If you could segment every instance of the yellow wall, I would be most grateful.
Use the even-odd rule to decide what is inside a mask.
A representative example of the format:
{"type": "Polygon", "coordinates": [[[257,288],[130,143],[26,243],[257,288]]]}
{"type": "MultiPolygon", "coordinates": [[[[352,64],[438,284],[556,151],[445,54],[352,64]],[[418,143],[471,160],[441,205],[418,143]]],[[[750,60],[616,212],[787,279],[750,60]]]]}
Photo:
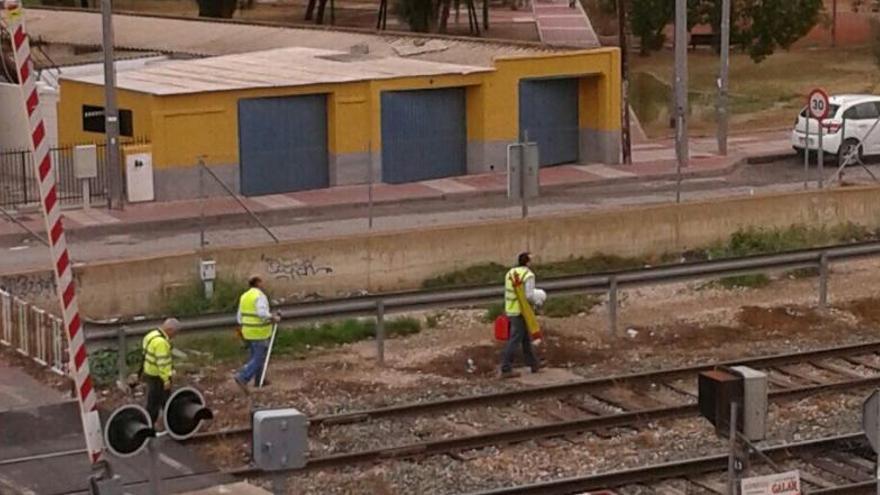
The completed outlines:
{"type": "MultiPolygon", "coordinates": [[[[467,102],[467,132],[469,141],[514,140],[518,134],[518,88],[520,79],[548,77],[580,77],[580,109],[581,127],[597,130],[615,130],[620,128],[619,56],[616,49],[594,50],[501,58],[496,60],[495,69],[472,74],[400,78],[357,83],[245,90],[169,96],[154,96],[125,91],[119,91],[120,107],[133,109],[135,134],[147,138],[153,145],[154,165],[157,169],[196,165],[198,155],[205,155],[208,164],[234,163],[238,161],[238,141],[237,104],[240,99],[305,94],[328,94],[328,144],[330,152],[336,154],[375,152],[381,149],[381,121],[380,100],[382,91],[452,87],[465,87],[467,102]]],[[[62,80],[59,110],[60,142],[67,143],[103,140],[103,135],[82,132],[81,104],[102,105],[103,95],[101,86],[62,80]]]]}
{"type": "MultiPolygon", "coordinates": [[[[60,89],[60,96],[58,106],[58,136],[60,146],[85,143],[103,143],[106,136],[102,133],[96,133],[83,131],[82,118],[82,105],[104,106],[104,95],[103,86],[77,82],[62,79],[60,89]]],[[[135,138],[145,138],[149,140],[152,136],[152,126],[151,111],[154,101],[154,96],[147,94],[123,90],[118,90],[117,94],[118,108],[131,110],[133,114],[133,133],[135,138]]],[[[125,142],[130,139],[123,137],[120,141],[125,142]]]]}

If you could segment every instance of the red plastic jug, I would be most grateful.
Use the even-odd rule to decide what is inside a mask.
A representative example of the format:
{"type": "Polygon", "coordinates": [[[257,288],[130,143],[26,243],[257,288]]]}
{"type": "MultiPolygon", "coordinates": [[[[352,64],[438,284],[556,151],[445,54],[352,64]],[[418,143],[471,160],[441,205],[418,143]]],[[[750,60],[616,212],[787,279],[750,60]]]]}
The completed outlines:
{"type": "Polygon", "coordinates": [[[510,323],[508,317],[503,314],[497,317],[494,323],[494,331],[495,339],[499,341],[506,341],[509,339],[510,329],[510,323]]]}

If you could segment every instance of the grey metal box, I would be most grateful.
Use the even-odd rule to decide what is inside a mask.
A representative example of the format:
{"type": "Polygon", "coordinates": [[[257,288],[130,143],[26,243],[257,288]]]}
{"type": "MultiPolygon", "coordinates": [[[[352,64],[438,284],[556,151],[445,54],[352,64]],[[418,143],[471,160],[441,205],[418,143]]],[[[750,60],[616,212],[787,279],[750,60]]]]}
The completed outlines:
{"type": "Polygon", "coordinates": [[[252,455],[255,464],[260,470],[269,471],[302,468],[307,464],[308,442],[308,417],[296,409],[287,409],[260,410],[254,413],[252,419],[253,432],[252,455]]]}
{"type": "Polygon", "coordinates": [[[743,404],[742,425],[739,429],[749,441],[759,441],[766,438],[766,420],[768,412],[768,395],[767,374],[744,366],[735,366],[730,369],[743,377],[743,404]]]}
{"type": "Polygon", "coordinates": [[[508,145],[507,164],[508,168],[508,199],[534,198],[539,196],[539,157],[537,143],[515,143],[508,145]]]}
{"type": "Polygon", "coordinates": [[[97,149],[96,145],[83,145],[74,147],[74,174],[77,179],[88,179],[97,177],[97,149]]]}

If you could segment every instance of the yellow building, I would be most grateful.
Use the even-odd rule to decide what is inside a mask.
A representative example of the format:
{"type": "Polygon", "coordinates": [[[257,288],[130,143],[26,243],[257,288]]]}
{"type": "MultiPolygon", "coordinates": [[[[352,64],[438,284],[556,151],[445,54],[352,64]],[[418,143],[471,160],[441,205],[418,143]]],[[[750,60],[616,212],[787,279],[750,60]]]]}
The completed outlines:
{"type": "MultiPolygon", "coordinates": [[[[138,150],[151,157],[150,186],[158,200],[196,197],[200,194],[198,162],[200,158],[235,191],[250,196],[377,181],[397,183],[506,170],[507,145],[523,138],[537,142],[542,167],[566,163],[616,163],[619,158],[620,109],[619,52],[615,49],[572,50],[542,49],[498,50],[498,55],[475,63],[473,57],[458,63],[384,53],[376,55],[361,45],[348,50],[298,46],[254,52],[168,62],[118,74],[118,98],[124,134],[145,139],[148,144],[138,150]]],[[[62,78],[60,86],[59,141],[63,144],[102,141],[102,126],[89,119],[103,110],[102,76],[62,78]]],[[[207,194],[220,192],[208,179],[207,194]]]]}

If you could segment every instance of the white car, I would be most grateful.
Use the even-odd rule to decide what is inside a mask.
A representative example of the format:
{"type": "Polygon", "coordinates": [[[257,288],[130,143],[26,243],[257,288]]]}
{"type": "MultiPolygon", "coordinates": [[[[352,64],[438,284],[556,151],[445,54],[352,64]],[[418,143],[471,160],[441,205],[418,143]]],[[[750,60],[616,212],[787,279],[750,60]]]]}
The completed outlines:
{"type": "MultiPolygon", "coordinates": [[[[842,163],[842,158],[853,152],[860,144],[859,157],[880,154],[880,96],[868,95],[837,95],[829,97],[830,103],[828,117],[823,120],[823,139],[822,148],[826,155],[837,156],[837,163],[842,163]]],[[[818,120],[809,118],[809,144],[806,140],[807,112],[805,107],[798,116],[791,134],[791,145],[801,155],[807,147],[812,152],[818,151],[818,120]]]]}

